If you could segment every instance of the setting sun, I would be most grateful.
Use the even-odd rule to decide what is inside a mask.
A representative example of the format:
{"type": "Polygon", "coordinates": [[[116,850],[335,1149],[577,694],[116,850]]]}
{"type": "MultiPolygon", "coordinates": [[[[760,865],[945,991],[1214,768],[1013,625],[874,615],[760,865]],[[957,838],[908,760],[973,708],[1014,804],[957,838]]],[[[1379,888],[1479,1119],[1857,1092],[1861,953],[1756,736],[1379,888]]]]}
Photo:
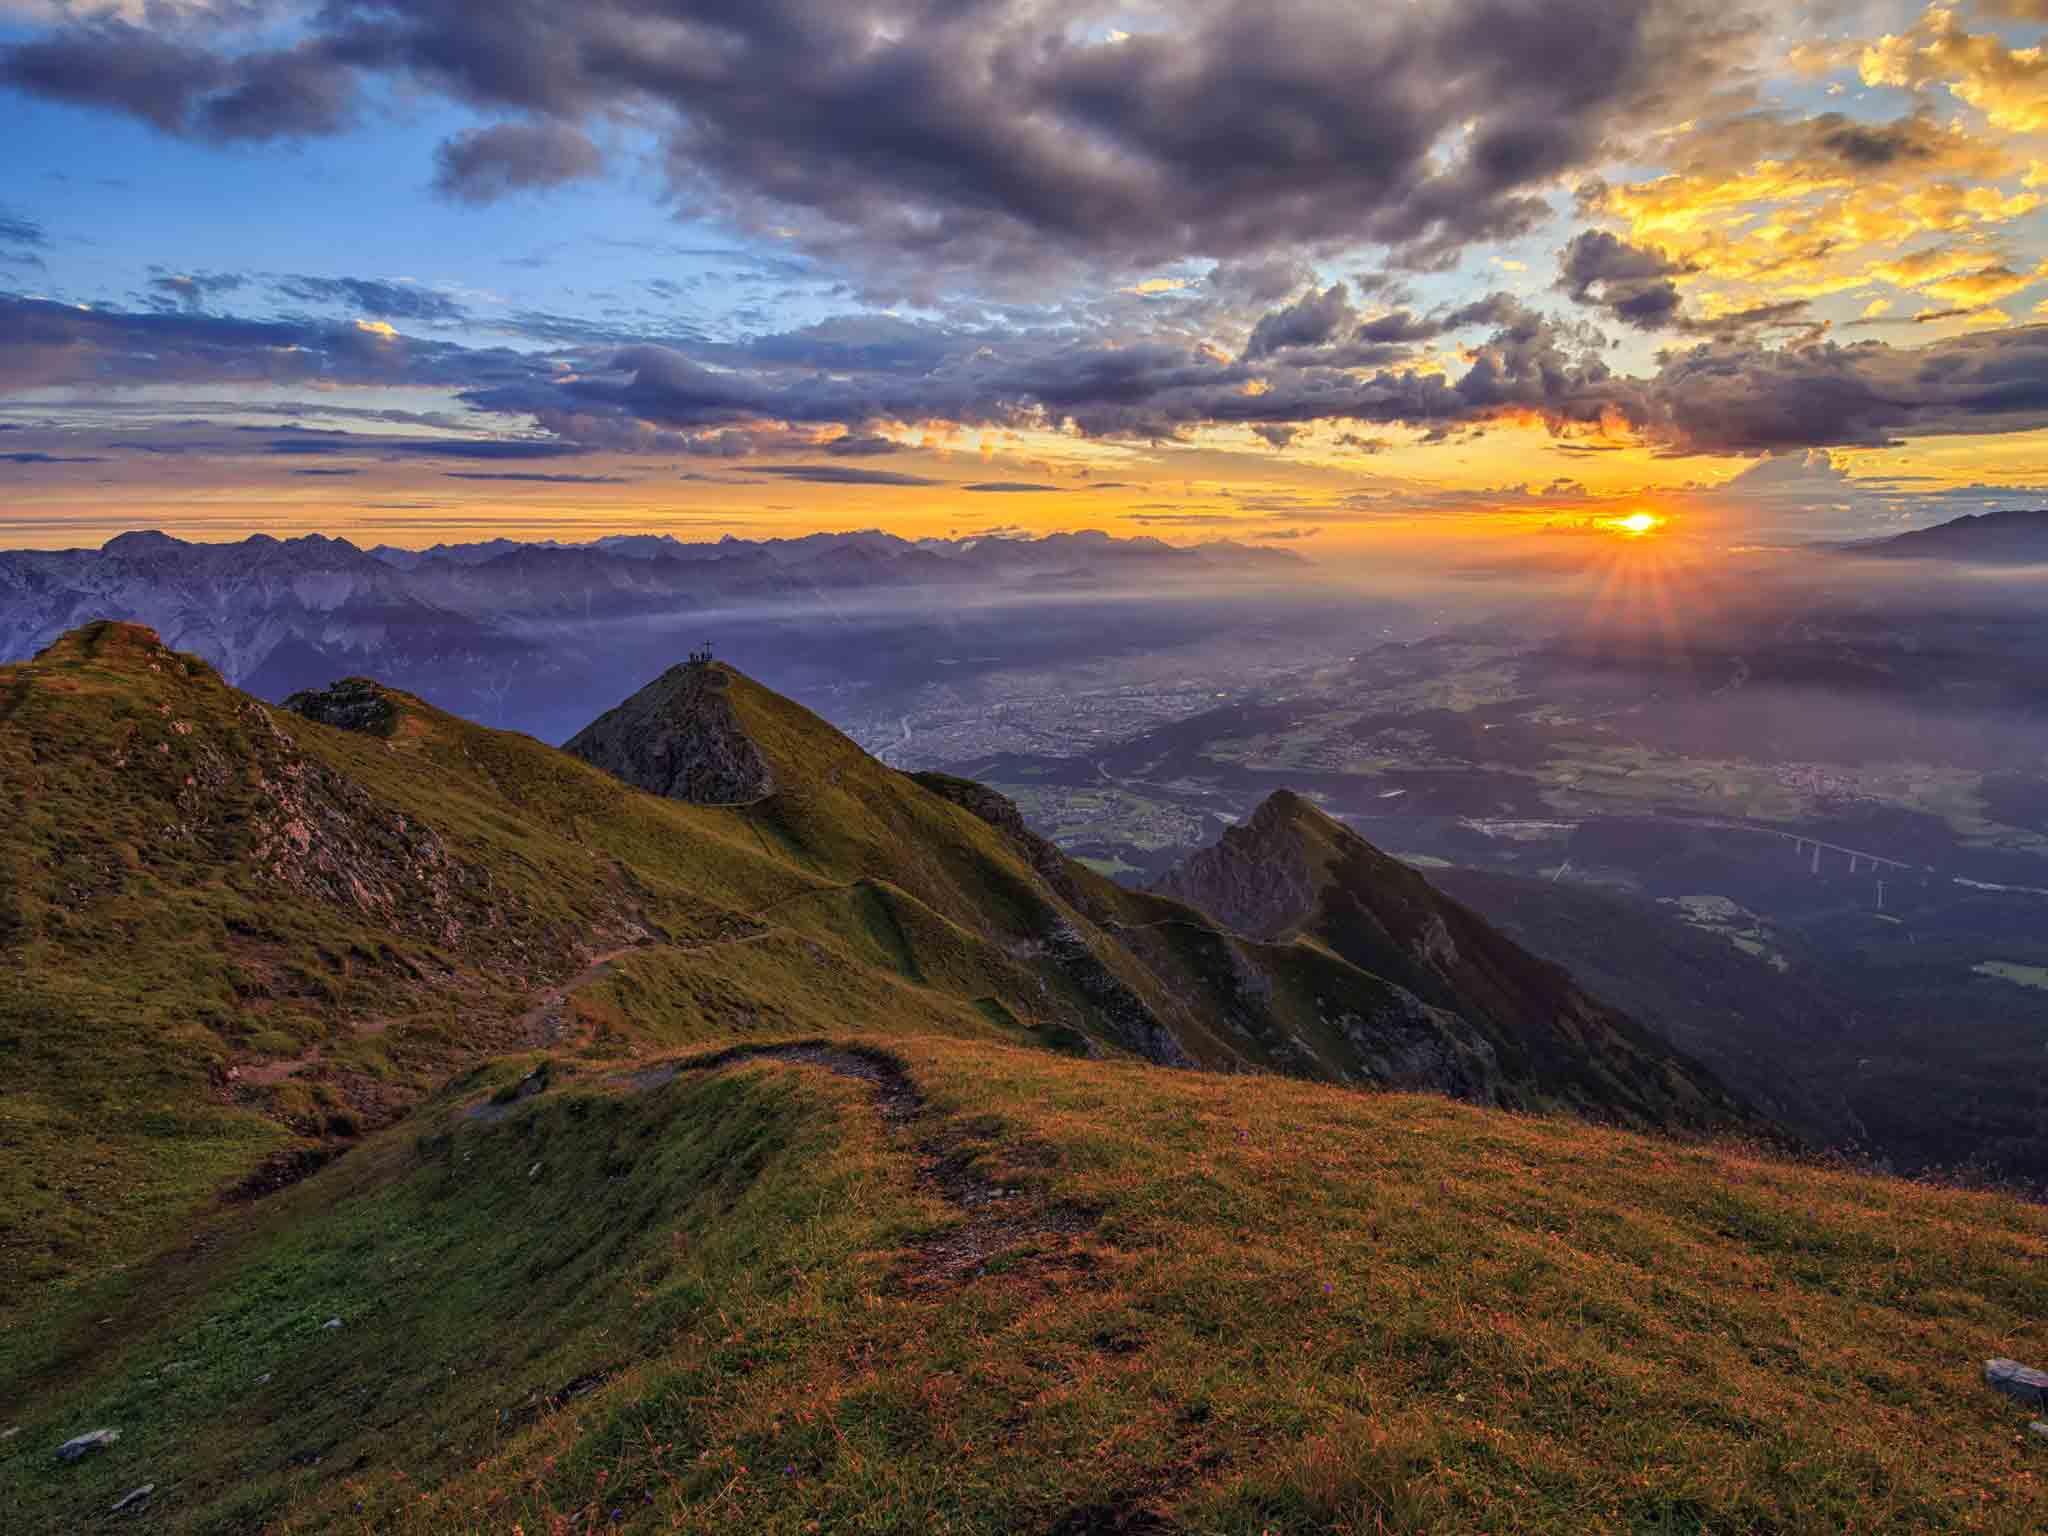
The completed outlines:
{"type": "Polygon", "coordinates": [[[1611,525],[1615,530],[1630,536],[1639,537],[1650,533],[1662,525],[1664,520],[1648,512],[1638,512],[1611,520],[1611,525]]]}

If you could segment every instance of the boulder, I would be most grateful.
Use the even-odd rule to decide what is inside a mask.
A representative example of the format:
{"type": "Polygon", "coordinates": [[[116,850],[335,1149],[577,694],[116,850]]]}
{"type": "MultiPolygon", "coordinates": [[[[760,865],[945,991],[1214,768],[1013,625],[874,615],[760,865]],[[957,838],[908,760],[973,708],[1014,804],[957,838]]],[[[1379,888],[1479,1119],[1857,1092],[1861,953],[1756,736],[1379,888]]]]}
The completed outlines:
{"type": "Polygon", "coordinates": [[[2048,1410],[2048,1372],[2028,1367],[2012,1359],[1996,1358],[1986,1362],[1984,1368],[1985,1382],[1992,1388],[2031,1408],[2048,1410]]]}
{"type": "Polygon", "coordinates": [[[155,1484],[144,1484],[132,1490],[112,1505],[109,1512],[116,1514],[139,1506],[150,1498],[154,1491],[155,1484]]]}
{"type": "Polygon", "coordinates": [[[76,1462],[91,1453],[111,1445],[120,1439],[121,1431],[117,1428],[99,1428],[75,1437],[58,1448],[56,1455],[60,1461],[68,1463],[76,1462]]]}

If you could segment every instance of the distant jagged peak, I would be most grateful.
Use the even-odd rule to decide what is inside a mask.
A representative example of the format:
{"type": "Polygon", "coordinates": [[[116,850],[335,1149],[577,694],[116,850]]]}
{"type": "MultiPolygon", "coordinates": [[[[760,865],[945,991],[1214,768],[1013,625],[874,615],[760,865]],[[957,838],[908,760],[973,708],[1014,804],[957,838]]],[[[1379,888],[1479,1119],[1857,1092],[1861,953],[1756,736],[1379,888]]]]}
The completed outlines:
{"type": "Polygon", "coordinates": [[[184,548],[184,542],[160,530],[149,529],[126,531],[107,540],[101,547],[101,553],[110,556],[128,558],[144,557],[184,548]]]}
{"type": "Polygon", "coordinates": [[[776,778],[766,754],[742,720],[733,698],[735,681],[751,688],[733,669],[701,655],[673,667],[565,743],[564,749],[626,782],[654,794],[699,805],[743,805],[764,799],[776,791],[776,778]]]}

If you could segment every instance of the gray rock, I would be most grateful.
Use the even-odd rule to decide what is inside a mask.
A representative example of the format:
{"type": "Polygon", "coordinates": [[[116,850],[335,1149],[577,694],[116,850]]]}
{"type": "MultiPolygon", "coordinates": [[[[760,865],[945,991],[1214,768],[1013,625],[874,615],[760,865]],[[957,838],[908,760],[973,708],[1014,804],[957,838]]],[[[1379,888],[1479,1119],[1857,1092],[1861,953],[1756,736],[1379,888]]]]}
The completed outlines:
{"type": "Polygon", "coordinates": [[[274,1373],[266,1372],[256,1378],[255,1384],[260,1386],[269,1383],[273,1378],[274,1373]]]}
{"type": "Polygon", "coordinates": [[[2029,1427],[2031,1433],[2040,1438],[2048,1439],[2048,1421],[2034,1420],[2029,1427]]]}
{"type": "Polygon", "coordinates": [[[111,1445],[120,1439],[121,1431],[117,1428],[99,1428],[78,1436],[64,1443],[55,1453],[61,1462],[72,1463],[95,1451],[111,1445]]]}
{"type": "Polygon", "coordinates": [[[325,1330],[339,1330],[343,1325],[342,1320],[339,1316],[328,1319],[321,1327],[325,1330]]]}
{"type": "Polygon", "coordinates": [[[20,1426],[14,1426],[0,1432],[0,1443],[13,1438],[21,1433],[20,1426]]]}
{"type": "Polygon", "coordinates": [[[2031,1408],[2048,1409],[2048,1373],[2028,1367],[2012,1359],[1996,1358],[1985,1362],[1984,1373],[1987,1385],[2031,1408]]]}
{"type": "Polygon", "coordinates": [[[142,1485],[132,1490],[112,1505],[109,1512],[117,1514],[140,1505],[151,1497],[156,1486],[152,1483],[142,1485]]]}

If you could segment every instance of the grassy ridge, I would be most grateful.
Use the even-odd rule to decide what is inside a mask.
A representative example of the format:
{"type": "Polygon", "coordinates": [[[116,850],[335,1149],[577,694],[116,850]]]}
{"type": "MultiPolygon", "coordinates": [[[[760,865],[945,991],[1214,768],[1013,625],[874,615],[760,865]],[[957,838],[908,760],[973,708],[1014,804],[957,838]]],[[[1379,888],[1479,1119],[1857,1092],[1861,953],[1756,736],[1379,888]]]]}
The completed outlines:
{"type": "MultiPolygon", "coordinates": [[[[111,1503],[147,1482],[151,1527],[188,1532],[697,1530],[1660,1532],[2039,1531],[2048,1511],[2022,1418],[1976,1379],[1986,1355],[2046,1356],[2048,1217],[2032,1206],[1777,1163],[1739,1150],[1260,1076],[1168,1072],[1117,1055],[1113,1014],[1162,1020],[1194,1060],[1340,1076],[1356,1067],[1325,1003],[1384,992],[1343,923],[1269,943],[1218,932],[1177,902],[1123,892],[966,807],[973,786],[918,786],[791,705],[735,677],[731,701],[784,788],[756,806],[711,811],[638,794],[565,755],[389,694],[388,730],[354,734],[263,709],[137,629],[82,630],[31,667],[0,669],[0,945],[14,985],[0,991],[0,1404],[0,1510],[28,1531],[127,1527],[111,1503]],[[349,1154],[262,1200],[216,1199],[266,1157],[349,1154]],[[820,1038],[846,1049],[761,1062],[716,1053],[820,1038]],[[122,1441],[68,1468],[54,1446],[104,1424],[122,1441]]],[[[1632,1070],[1601,1102],[1637,1106],[1660,1085],[1632,1070]]]]}
{"type": "Polygon", "coordinates": [[[42,1527],[82,1528],[129,1486],[159,1483],[152,1524],[171,1530],[583,1530],[811,1530],[1147,1529],[1154,1531],[2038,1531],[2048,1505],[2022,1415],[1977,1380],[1982,1357],[2048,1350],[2048,1218],[2038,1208],[1439,1100],[1059,1059],[1042,1051],[926,1036],[893,1047],[932,1106],[909,1131],[890,1132],[863,1087],[796,1064],[745,1063],[633,1093],[591,1068],[492,1123],[460,1117],[490,1080],[465,1085],[418,1135],[392,1135],[240,1223],[169,1289],[168,1317],[149,1337],[102,1359],[61,1403],[37,1393],[21,1435],[0,1451],[0,1499],[42,1527]],[[920,1144],[936,1140],[1024,1197],[1091,1214],[1070,1242],[1018,1244],[962,1286],[918,1290],[900,1279],[926,1234],[971,1222],[919,1180],[920,1144]],[[53,1439],[103,1421],[124,1426],[123,1443],[74,1469],[48,1461],[53,1439]]]}

